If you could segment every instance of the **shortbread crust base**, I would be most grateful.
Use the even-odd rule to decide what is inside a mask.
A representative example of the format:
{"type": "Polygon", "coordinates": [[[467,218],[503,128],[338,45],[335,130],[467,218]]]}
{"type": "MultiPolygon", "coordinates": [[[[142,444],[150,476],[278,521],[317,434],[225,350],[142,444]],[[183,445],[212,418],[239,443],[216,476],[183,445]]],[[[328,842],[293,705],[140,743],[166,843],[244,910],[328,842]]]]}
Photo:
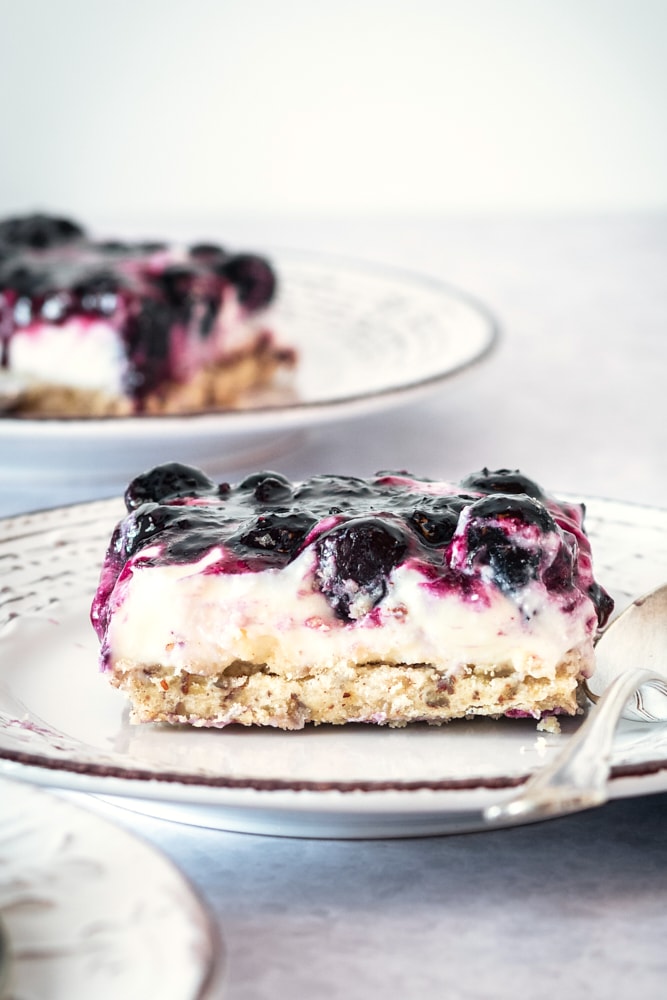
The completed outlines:
{"type": "Polygon", "coordinates": [[[163,667],[117,662],[110,680],[130,697],[132,722],[185,723],[196,726],[223,727],[232,724],[268,726],[289,730],[302,729],[306,723],[339,725],[357,721],[400,727],[419,721],[437,725],[458,718],[477,716],[525,715],[538,719],[545,714],[577,715],[580,679],[590,673],[592,665],[580,651],[572,651],[560,662],[552,676],[520,675],[508,664],[467,666],[455,675],[445,675],[432,665],[371,663],[293,677],[272,673],[264,665],[235,662],[222,673],[206,675],[185,672],[175,673],[163,667]]]}

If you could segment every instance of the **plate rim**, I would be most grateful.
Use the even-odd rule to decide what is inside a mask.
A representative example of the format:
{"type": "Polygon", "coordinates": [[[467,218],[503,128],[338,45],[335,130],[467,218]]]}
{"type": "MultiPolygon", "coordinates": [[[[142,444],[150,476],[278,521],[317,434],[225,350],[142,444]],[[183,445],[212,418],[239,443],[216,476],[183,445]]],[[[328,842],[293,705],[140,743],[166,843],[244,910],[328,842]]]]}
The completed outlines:
{"type": "MultiPolygon", "coordinates": [[[[79,775],[88,779],[92,787],[85,789],[91,792],[103,793],[103,783],[95,786],[95,782],[117,781],[136,786],[158,785],[165,790],[179,786],[197,789],[235,792],[244,791],[266,795],[277,793],[339,793],[345,796],[360,793],[364,796],[381,796],[387,793],[398,793],[407,796],[416,792],[444,793],[507,790],[520,787],[528,780],[530,774],[467,778],[396,780],[360,780],[347,781],[304,779],[299,780],[260,778],[240,778],[179,773],[174,771],[124,768],[119,765],[88,763],[46,757],[25,751],[7,749],[0,746],[0,776],[12,776],[6,765],[36,769],[49,774],[79,775]]],[[[667,770],[667,757],[611,766],[608,780],[648,777],[667,770]]],[[[44,784],[65,788],[74,786],[45,781],[44,784]]],[[[168,794],[150,797],[172,801],[168,794]]]]}
{"type": "MultiPolygon", "coordinates": [[[[226,975],[226,950],[221,930],[210,905],[194,882],[172,858],[160,847],[143,834],[112,818],[84,805],[82,801],[70,799],[69,794],[59,795],[55,789],[59,786],[30,783],[20,780],[17,775],[4,774],[0,775],[0,784],[20,795],[26,795],[47,809],[50,802],[57,803],[58,813],[68,831],[73,831],[81,824],[92,827],[87,833],[93,833],[104,828],[108,834],[121,842],[127,850],[135,849],[149,856],[169,879],[172,888],[178,884],[181,890],[188,895],[200,918],[200,926],[208,945],[208,954],[202,957],[200,969],[202,977],[195,993],[188,995],[190,1000],[212,1000],[219,995],[219,991],[226,975]]],[[[116,864],[117,858],[112,858],[110,863],[116,864]]],[[[86,844],[93,838],[86,837],[86,844]]]]}

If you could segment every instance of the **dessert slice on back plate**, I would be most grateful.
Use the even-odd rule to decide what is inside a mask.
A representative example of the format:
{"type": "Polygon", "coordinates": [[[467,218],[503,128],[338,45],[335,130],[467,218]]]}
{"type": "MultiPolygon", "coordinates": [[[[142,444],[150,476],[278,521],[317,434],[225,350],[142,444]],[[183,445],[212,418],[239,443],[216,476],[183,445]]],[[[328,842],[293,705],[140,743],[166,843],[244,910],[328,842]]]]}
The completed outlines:
{"type": "Polygon", "coordinates": [[[294,365],[294,351],[280,346],[266,324],[264,312],[276,293],[276,275],[268,259],[254,254],[230,254],[218,245],[202,244],[184,247],[158,243],[89,240],[77,223],[49,216],[33,215],[0,221],[0,376],[9,376],[9,389],[4,395],[0,381],[0,410],[21,415],[69,416],[196,412],[235,405],[247,391],[269,384],[277,370],[294,365]]]}
{"type": "Polygon", "coordinates": [[[468,716],[542,716],[577,713],[579,684],[593,671],[593,643],[597,628],[609,615],[613,602],[593,578],[589,543],[583,529],[583,506],[557,502],[519,472],[482,470],[457,485],[415,478],[407,473],[382,473],[368,479],[321,475],[296,484],[273,472],[256,473],[236,485],[217,485],[198,470],[174,463],[158,467],[136,478],[126,490],[127,515],[114,530],[92,608],[92,620],[101,641],[102,669],[130,698],[134,722],[154,721],[223,727],[231,723],[298,729],[309,723],[369,722],[400,726],[413,721],[436,723],[468,716]]]}

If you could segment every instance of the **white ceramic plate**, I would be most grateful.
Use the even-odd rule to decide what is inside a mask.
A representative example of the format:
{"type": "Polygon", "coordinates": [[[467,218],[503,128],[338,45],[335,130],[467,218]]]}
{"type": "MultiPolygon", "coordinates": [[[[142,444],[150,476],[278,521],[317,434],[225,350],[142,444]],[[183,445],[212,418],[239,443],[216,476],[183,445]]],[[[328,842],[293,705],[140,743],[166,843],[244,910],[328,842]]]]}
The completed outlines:
{"type": "MultiPolygon", "coordinates": [[[[97,642],[87,617],[107,539],[123,508],[120,499],[68,507],[0,522],[0,771],[35,782],[104,795],[151,814],[231,830],[303,836],[368,837],[421,835],[483,828],[482,809],[502,797],[553,756],[577,727],[577,720],[566,720],[562,735],[540,734],[531,720],[478,720],[455,722],[439,729],[418,725],[399,730],[360,726],[312,728],[297,732],[229,728],[221,731],[128,725],[125,700],[96,670],[97,642]]],[[[667,511],[591,498],[587,518],[599,578],[611,591],[620,609],[637,596],[663,582],[667,565],[667,511]]],[[[667,726],[622,723],[615,741],[610,796],[623,796],[667,789],[667,726]]]]}
{"type": "Polygon", "coordinates": [[[161,854],[123,829],[45,791],[0,778],[0,917],[6,932],[8,967],[2,996],[32,1000],[90,1000],[110,1000],[156,996],[163,1000],[202,1000],[220,996],[222,966],[220,946],[208,917],[186,880],[161,854]]]}
{"type": "Polygon", "coordinates": [[[318,256],[281,253],[273,255],[280,278],[280,294],[268,320],[285,342],[295,346],[301,359],[287,390],[263,393],[244,409],[203,415],[63,420],[0,418],[0,472],[24,487],[27,479],[74,481],[117,483],[146,467],[172,459],[176,449],[182,460],[201,465],[214,472],[237,465],[241,459],[257,461],[283,447],[296,431],[321,422],[344,419],[407,402],[442,385],[444,381],[486,355],[497,338],[497,324],[484,306],[438,281],[385,268],[318,256]]]}

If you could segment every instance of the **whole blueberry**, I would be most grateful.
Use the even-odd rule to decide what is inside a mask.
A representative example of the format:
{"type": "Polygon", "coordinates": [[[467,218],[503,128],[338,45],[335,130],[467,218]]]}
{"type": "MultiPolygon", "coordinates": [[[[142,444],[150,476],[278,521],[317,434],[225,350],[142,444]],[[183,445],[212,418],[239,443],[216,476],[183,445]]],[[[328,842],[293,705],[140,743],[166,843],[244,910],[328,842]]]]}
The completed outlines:
{"type": "Polygon", "coordinates": [[[374,517],[361,517],[344,522],[320,537],[316,544],[318,562],[316,577],[319,588],[328,601],[337,617],[348,621],[365,613],[382,600],[387,590],[387,578],[391,571],[402,559],[407,549],[406,533],[397,524],[374,517]]]}
{"type": "Polygon", "coordinates": [[[158,503],[179,498],[215,496],[227,491],[226,485],[218,487],[202,470],[176,462],[160,465],[136,477],[129,485],[125,493],[125,502],[128,512],[148,502],[158,503]]]}
{"type": "Polygon", "coordinates": [[[448,544],[451,540],[456,530],[461,510],[472,502],[472,498],[452,497],[432,497],[426,496],[421,498],[407,518],[420,537],[430,546],[441,547],[448,544]]]}
{"type": "Polygon", "coordinates": [[[268,305],[274,297],[276,289],[276,276],[269,262],[263,257],[251,254],[238,254],[228,259],[221,268],[221,273],[235,288],[240,302],[249,309],[253,310],[262,308],[268,305]]]}
{"type": "Polygon", "coordinates": [[[491,471],[485,468],[480,471],[472,474],[461,481],[461,487],[483,493],[524,494],[539,500],[544,499],[545,495],[540,486],[517,470],[500,469],[491,471]]]}
{"type": "Polygon", "coordinates": [[[288,479],[279,473],[268,471],[263,471],[249,475],[239,483],[238,491],[252,493],[255,500],[262,504],[269,504],[283,503],[290,499],[292,494],[292,487],[288,479]]]}
{"type": "Polygon", "coordinates": [[[501,590],[512,593],[524,587],[538,575],[541,559],[540,547],[520,532],[526,526],[536,526],[540,534],[557,531],[556,524],[547,509],[538,501],[524,494],[512,495],[493,494],[478,500],[470,505],[466,533],[467,554],[466,561],[469,568],[489,567],[494,581],[501,590]]]}
{"type": "Polygon", "coordinates": [[[229,256],[223,247],[217,244],[201,242],[193,245],[189,247],[189,253],[190,257],[203,263],[210,264],[214,263],[221,264],[225,262],[229,256]]]}
{"type": "Polygon", "coordinates": [[[541,559],[540,547],[522,534],[521,529],[526,526],[536,526],[540,534],[558,531],[556,525],[547,509],[537,500],[522,493],[515,495],[494,494],[477,500],[470,505],[466,532],[467,554],[466,562],[470,568],[486,566],[490,568],[492,578],[500,589],[506,592],[514,592],[524,587],[539,574],[541,559]]]}
{"type": "Polygon", "coordinates": [[[467,566],[471,569],[486,567],[490,569],[492,578],[498,587],[505,592],[514,592],[524,587],[537,576],[541,556],[537,549],[517,544],[501,529],[481,520],[470,525],[467,534],[467,566]]]}
{"type": "Polygon", "coordinates": [[[493,519],[518,524],[534,524],[544,533],[556,531],[556,524],[548,509],[538,500],[523,494],[511,495],[495,493],[477,500],[470,505],[470,515],[471,521],[478,519],[493,519]]]}
{"type": "Polygon", "coordinates": [[[15,247],[22,247],[34,249],[43,249],[71,242],[84,236],[83,229],[77,224],[68,219],[52,216],[45,214],[37,213],[31,215],[11,217],[0,222],[0,241],[15,247]]]}

